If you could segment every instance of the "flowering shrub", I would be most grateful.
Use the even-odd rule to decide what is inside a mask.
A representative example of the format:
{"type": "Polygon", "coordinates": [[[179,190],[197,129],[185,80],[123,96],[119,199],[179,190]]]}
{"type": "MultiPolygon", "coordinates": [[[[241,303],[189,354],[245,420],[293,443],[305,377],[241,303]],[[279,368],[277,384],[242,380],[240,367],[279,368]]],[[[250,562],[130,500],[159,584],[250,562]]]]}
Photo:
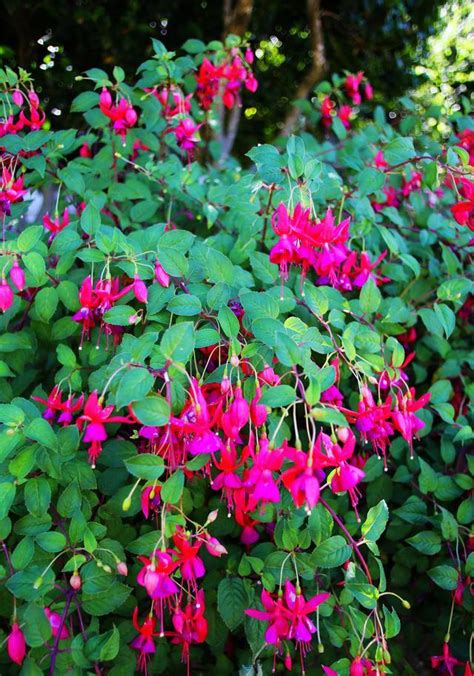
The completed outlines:
{"type": "Polygon", "coordinates": [[[249,150],[249,169],[220,154],[230,117],[256,88],[251,50],[231,36],[225,45],[189,40],[178,57],[155,40],[155,56],[140,67],[136,84],[128,86],[119,67],[111,77],[97,68],[83,75],[92,87],[75,98],[73,110],[84,115],[87,132],[44,130],[45,115],[27,72],[0,71],[2,91],[0,213],[2,220],[0,466],[1,611],[4,641],[0,659],[2,673],[122,673],[179,671],[258,674],[287,670],[332,675],[471,671],[467,622],[474,557],[469,529],[473,517],[470,409],[474,390],[468,379],[473,307],[469,266],[472,262],[474,220],[472,164],[474,133],[470,119],[458,116],[444,145],[424,133],[423,119],[406,115],[398,131],[389,124],[381,107],[371,110],[372,89],[362,73],[335,79],[337,91],[325,83],[319,137],[304,133],[279,146],[261,145],[249,150]],[[27,224],[28,197],[35,189],[54,194],[55,208],[27,224]],[[356,107],[341,115],[333,101],[345,97],[356,107]]]}

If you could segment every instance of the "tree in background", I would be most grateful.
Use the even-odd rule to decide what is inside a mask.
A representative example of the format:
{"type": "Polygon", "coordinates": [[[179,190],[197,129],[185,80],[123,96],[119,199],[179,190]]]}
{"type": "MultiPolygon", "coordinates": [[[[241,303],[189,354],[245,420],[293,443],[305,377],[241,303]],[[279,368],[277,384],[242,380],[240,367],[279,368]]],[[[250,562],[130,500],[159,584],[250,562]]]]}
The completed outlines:
{"type": "Polygon", "coordinates": [[[298,119],[298,109],[291,106],[294,99],[307,97],[326,71],[365,70],[382,98],[389,102],[415,84],[413,65],[423,41],[435,32],[435,21],[442,2],[426,0],[369,2],[365,0],[301,0],[291,3],[278,1],[230,0],[219,2],[177,0],[171,4],[160,0],[105,0],[99,3],[86,0],[69,3],[54,3],[50,1],[3,0],[4,43],[3,60],[10,65],[18,64],[34,71],[38,83],[48,92],[51,112],[61,115],[66,125],[74,76],[96,64],[108,68],[120,63],[131,76],[143,57],[143,49],[152,50],[147,38],[155,37],[165,42],[169,49],[176,49],[191,35],[206,42],[227,33],[249,36],[256,50],[256,70],[262,84],[254,98],[252,107],[245,109],[240,131],[239,149],[244,151],[257,140],[273,138],[282,131],[288,133],[298,119]]]}

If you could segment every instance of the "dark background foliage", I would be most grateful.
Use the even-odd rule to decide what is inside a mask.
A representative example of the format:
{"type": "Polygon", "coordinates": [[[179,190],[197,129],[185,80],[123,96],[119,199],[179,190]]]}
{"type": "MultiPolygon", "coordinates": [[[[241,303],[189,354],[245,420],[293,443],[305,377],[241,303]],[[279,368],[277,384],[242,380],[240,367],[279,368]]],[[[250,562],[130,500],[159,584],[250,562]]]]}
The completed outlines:
{"type": "MultiPolygon", "coordinates": [[[[69,2],[2,0],[3,30],[0,41],[4,62],[32,69],[37,83],[49,97],[49,107],[62,112],[62,124],[68,125],[67,109],[71,100],[74,76],[95,65],[110,70],[115,65],[121,65],[129,76],[151,52],[150,38],[155,37],[163,41],[169,49],[177,49],[190,36],[207,41],[218,38],[229,30],[235,30],[248,37],[253,47],[261,50],[256,69],[260,84],[258,92],[251,97],[251,108],[246,110],[241,129],[241,145],[246,148],[257,142],[274,137],[282,126],[298,87],[306,76],[312,79],[311,70],[314,54],[313,18],[316,8],[320,16],[326,73],[363,70],[373,83],[378,96],[386,102],[392,101],[414,84],[413,63],[428,35],[432,35],[441,0],[324,0],[320,3],[314,0],[287,2],[280,0],[241,0],[233,4],[228,0],[177,0],[171,3],[164,0],[76,0],[69,2]],[[237,5],[244,5],[249,12],[243,21],[229,25],[229,16],[237,5]]],[[[313,80],[322,78],[318,72],[313,80]]],[[[73,93],[79,92],[77,82],[73,93]]]]}

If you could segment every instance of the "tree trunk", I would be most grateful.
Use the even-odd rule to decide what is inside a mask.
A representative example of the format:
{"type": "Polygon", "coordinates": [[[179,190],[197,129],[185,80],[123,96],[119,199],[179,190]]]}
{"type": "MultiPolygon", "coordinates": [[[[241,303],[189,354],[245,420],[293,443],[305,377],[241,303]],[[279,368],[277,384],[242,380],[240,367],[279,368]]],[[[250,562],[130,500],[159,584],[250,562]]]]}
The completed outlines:
{"type": "MultiPolygon", "coordinates": [[[[307,0],[307,10],[311,33],[312,65],[297,88],[294,99],[306,99],[311,92],[315,84],[321,79],[327,68],[324,40],[321,18],[321,0],[307,0]]],[[[292,132],[298,120],[299,114],[299,109],[293,105],[286,118],[281,133],[282,136],[289,136],[292,132]]]]}
{"type": "Polygon", "coordinates": [[[223,18],[224,28],[223,35],[224,39],[228,34],[233,34],[242,37],[248,29],[253,9],[253,0],[237,0],[233,8],[232,5],[232,0],[224,0],[223,9],[223,18]]]}

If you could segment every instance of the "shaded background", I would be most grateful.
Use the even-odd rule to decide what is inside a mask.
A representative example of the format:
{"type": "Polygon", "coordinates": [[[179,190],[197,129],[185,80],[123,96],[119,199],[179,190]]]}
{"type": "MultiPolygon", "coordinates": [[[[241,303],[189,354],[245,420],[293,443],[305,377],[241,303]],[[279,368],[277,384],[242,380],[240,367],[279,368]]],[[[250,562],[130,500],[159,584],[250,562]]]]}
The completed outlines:
{"type": "Polygon", "coordinates": [[[87,84],[74,82],[75,75],[94,66],[110,71],[114,65],[121,65],[131,79],[138,65],[151,54],[150,38],[155,36],[175,51],[189,37],[210,41],[232,31],[249,39],[257,53],[255,68],[260,84],[257,94],[245,96],[240,143],[247,148],[258,141],[269,140],[279,133],[295,112],[290,106],[295,96],[308,96],[318,81],[334,72],[363,70],[373,84],[378,98],[390,106],[408,90],[428,105],[433,102],[456,109],[461,98],[472,92],[471,65],[473,29],[472,5],[465,0],[261,0],[65,0],[1,0],[0,62],[13,66],[20,65],[32,72],[49,113],[56,116],[55,127],[71,125],[68,109],[72,98],[87,84]]]}

